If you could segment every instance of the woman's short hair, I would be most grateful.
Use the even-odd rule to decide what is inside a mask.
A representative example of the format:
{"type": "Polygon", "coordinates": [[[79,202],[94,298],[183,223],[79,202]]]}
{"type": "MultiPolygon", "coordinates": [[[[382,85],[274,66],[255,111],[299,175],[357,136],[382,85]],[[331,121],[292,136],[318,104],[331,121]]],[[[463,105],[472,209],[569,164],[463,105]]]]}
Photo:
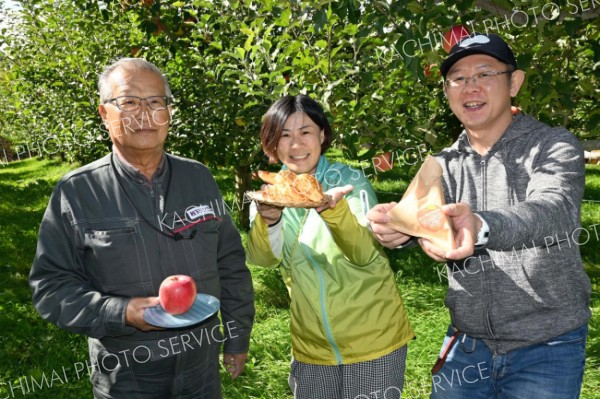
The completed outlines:
{"type": "Polygon", "coordinates": [[[281,137],[282,131],[285,123],[289,116],[296,112],[304,112],[324,133],[324,140],[321,146],[321,154],[324,154],[331,145],[332,139],[332,131],[327,118],[320,104],[306,95],[298,95],[294,96],[288,95],[281,98],[274,103],[265,114],[260,132],[261,143],[264,152],[269,157],[269,161],[274,163],[279,161],[277,154],[277,146],[281,137]]]}

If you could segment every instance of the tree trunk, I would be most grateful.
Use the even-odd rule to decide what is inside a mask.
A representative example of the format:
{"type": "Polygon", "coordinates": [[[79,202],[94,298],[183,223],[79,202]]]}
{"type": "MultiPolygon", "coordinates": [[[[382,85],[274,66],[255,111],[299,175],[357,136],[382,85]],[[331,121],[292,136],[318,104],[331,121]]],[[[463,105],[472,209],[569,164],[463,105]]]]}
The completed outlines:
{"type": "Polygon", "coordinates": [[[249,209],[250,203],[245,200],[244,196],[245,192],[251,189],[250,168],[248,165],[238,165],[235,169],[236,202],[239,210],[237,220],[237,224],[240,229],[245,230],[249,230],[249,209]]]}

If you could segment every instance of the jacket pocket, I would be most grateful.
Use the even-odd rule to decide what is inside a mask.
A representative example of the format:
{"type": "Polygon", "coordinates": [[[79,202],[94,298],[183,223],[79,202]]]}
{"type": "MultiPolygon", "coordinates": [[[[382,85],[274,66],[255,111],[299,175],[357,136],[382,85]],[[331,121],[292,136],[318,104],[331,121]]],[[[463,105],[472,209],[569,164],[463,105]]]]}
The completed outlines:
{"type": "Polygon", "coordinates": [[[134,226],[103,227],[84,229],[84,245],[85,249],[84,258],[84,264],[90,279],[96,286],[95,288],[105,293],[130,296],[132,286],[139,286],[150,281],[150,276],[145,275],[148,269],[147,265],[141,263],[140,250],[142,247],[140,235],[134,226]]]}
{"type": "Polygon", "coordinates": [[[588,334],[588,327],[587,323],[582,326],[574,330],[560,336],[554,338],[548,341],[544,343],[549,346],[582,344],[585,348],[586,339],[588,334]]]}
{"type": "Polygon", "coordinates": [[[212,293],[218,286],[219,277],[218,272],[218,262],[219,246],[223,246],[225,251],[229,243],[219,242],[219,235],[221,222],[217,219],[213,219],[197,223],[188,230],[188,234],[194,234],[193,239],[180,241],[184,245],[184,249],[181,253],[185,255],[185,261],[188,266],[189,274],[196,280],[199,292],[212,293]]]}

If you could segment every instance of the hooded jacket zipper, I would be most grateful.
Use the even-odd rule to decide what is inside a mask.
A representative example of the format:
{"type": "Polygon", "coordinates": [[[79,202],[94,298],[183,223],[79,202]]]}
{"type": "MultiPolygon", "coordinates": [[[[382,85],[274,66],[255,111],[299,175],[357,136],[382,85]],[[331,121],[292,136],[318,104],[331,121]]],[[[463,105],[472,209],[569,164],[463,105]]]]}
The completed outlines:
{"type": "MultiPolygon", "coordinates": [[[[487,161],[483,157],[480,161],[481,183],[481,197],[479,207],[480,210],[487,210],[487,161]]],[[[491,338],[496,338],[492,328],[490,314],[492,305],[490,298],[492,297],[491,295],[486,298],[485,311],[485,325],[488,332],[491,338]]],[[[489,151],[485,157],[489,159],[491,157],[489,151]]],[[[489,286],[489,282],[485,276],[486,286],[489,286]]],[[[485,270],[481,269],[482,275],[485,275],[485,270]]]]}

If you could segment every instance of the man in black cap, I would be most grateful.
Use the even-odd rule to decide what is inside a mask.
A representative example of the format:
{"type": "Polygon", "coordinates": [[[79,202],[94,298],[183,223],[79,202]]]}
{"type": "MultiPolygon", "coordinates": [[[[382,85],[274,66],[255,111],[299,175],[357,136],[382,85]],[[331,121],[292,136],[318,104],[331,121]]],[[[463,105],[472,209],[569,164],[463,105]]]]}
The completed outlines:
{"type": "MultiPolygon", "coordinates": [[[[517,69],[517,63],[511,48],[497,35],[474,33],[455,45],[440,68],[444,78],[444,91],[451,109],[464,126],[464,130],[456,142],[435,156],[443,169],[443,184],[447,205],[442,208],[456,233],[456,249],[446,252],[425,239],[418,239],[422,250],[436,261],[447,262],[449,286],[446,301],[451,317],[451,322],[432,376],[432,398],[521,398],[570,399],[579,397],[584,368],[591,285],[583,267],[578,244],[581,205],[585,180],[583,151],[577,139],[563,127],[552,128],[527,115],[511,112],[511,98],[516,96],[524,80],[524,72],[517,69]]],[[[387,212],[395,203],[375,206],[368,215],[375,237],[390,249],[404,244],[411,238],[390,228],[387,212]]]]}

